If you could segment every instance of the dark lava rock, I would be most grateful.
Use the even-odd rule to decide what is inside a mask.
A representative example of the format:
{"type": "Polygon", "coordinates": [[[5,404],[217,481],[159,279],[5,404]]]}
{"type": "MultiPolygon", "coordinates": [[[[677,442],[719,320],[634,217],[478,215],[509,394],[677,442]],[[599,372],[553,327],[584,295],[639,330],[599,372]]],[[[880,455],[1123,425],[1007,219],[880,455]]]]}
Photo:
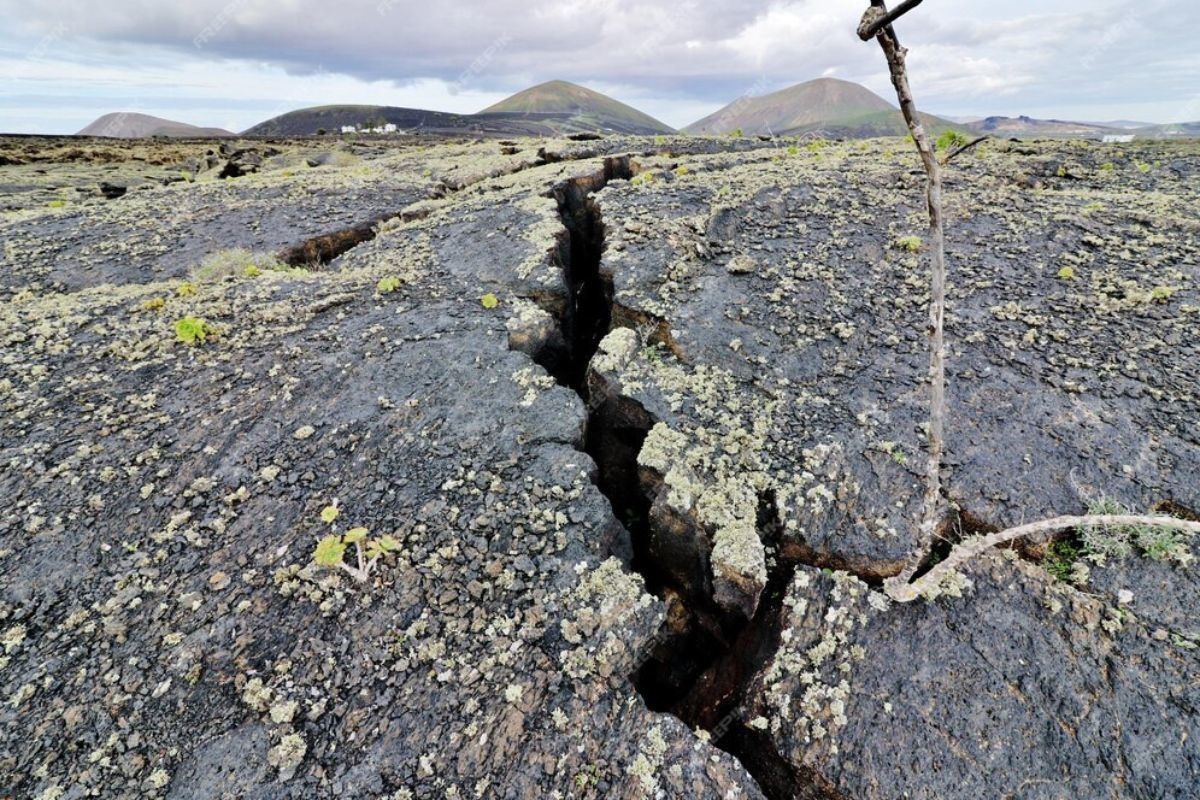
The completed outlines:
{"type": "MultiPolygon", "coordinates": [[[[494,141],[404,141],[343,153],[320,170],[271,170],[271,148],[222,144],[221,160],[267,170],[261,179],[147,187],[116,202],[37,210],[0,219],[0,498],[0,786],[15,797],[760,798],[1191,797],[1199,779],[1195,541],[1135,545],[1104,560],[1078,531],[1048,552],[1076,563],[1038,566],[1046,541],[967,565],[957,593],[898,607],[878,590],[912,550],[924,466],[926,285],[921,245],[922,183],[901,143],[834,143],[789,149],[781,141],[605,139],[532,143],[501,156],[494,141]],[[313,562],[316,543],[361,527],[384,550],[366,581],[313,562]],[[306,269],[279,268],[263,255],[340,242],[306,269]]],[[[1200,240],[1185,179],[1200,161],[1193,144],[1151,143],[1124,149],[1141,163],[1178,163],[1172,170],[1106,170],[1108,149],[1039,141],[1025,158],[998,149],[955,161],[950,178],[950,364],[946,539],[1104,502],[1185,514],[1200,507],[1196,317],[1200,240]],[[1031,195],[1010,176],[1070,162],[1071,189],[1031,195]]]]}
{"type": "Polygon", "coordinates": [[[258,172],[263,162],[263,156],[255,150],[239,150],[230,154],[219,175],[220,178],[235,178],[258,172]]]}
{"type": "Polygon", "coordinates": [[[784,598],[786,640],[754,682],[743,714],[751,728],[763,730],[785,761],[799,767],[831,797],[863,798],[1016,796],[1034,798],[1190,797],[1194,792],[1200,757],[1190,743],[1200,731],[1197,661],[1192,653],[1156,636],[1128,609],[1055,583],[1037,567],[991,555],[969,572],[970,586],[961,598],[907,606],[893,606],[868,586],[843,574],[830,577],[801,568],[784,598]]]}

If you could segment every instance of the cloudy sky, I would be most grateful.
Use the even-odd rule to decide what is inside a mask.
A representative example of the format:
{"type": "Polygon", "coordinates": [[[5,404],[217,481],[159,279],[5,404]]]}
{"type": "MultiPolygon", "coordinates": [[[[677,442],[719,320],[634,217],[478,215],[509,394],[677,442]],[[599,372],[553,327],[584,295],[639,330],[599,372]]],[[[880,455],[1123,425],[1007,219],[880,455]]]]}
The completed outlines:
{"type": "MultiPolygon", "coordinates": [[[[328,103],[371,103],[471,113],[534,83],[561,77],[604,91],[674,126],[684,126],[743,94],[762,94],[814,77],[833,76],[861,82],[887,97],[891,93],[878,46],[862,44],[853,33],[866,0],[354,0],[0,0],[0,131],[73,133],[104,112],[135,111],[238,131],[291,108],[328,103]]],[[[930,0],[900,23],[919,103],[928,111],[955,117],[1023,114],[1091,121],[1127,119],[1161,123],[1200,120],[1200,50],[1196,44],[1200,5],[1192,0],[930,0]]]]}

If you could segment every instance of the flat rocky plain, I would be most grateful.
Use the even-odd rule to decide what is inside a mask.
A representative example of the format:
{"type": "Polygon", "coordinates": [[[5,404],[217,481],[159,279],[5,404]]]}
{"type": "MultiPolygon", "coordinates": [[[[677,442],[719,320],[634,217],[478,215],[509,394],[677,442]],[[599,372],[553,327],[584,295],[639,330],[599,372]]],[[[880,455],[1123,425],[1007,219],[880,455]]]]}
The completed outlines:
{"type": "MultiPolygon", "coordinates": [[[[976,559],[957,595],[896,606],[880,590],[912,549],[924,457],[927,274],[922,172],[904,141],[824,142],[612,137],[595,140],[261,140],[239,143],[0,139],[0,647],[0,796],[19,798],[1196,798],[1200,783],[1200,586],[1191,539],[1083,530],[976,559]],[[316,542],[359,526],[393,541],[366,582],[313,562],[316,542]]],[[[950,416],[944,478],[950,508],[938,552],[961,537],[1104,504],[1196,519],[1200,490],[1200,145],[990,141],[948,166],[950,416]]]]}

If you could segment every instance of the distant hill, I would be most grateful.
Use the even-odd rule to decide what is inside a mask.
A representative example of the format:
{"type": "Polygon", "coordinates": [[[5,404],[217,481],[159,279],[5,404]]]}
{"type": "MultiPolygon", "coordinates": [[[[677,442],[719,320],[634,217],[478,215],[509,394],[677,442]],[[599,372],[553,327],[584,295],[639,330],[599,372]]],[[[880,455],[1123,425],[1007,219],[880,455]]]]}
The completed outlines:
{"type": "MultiPolygon", "coordinates": [[[[858,84],[838,79],[822,78],[793,86],[767,95],[740,98],[714,113],[684,128],[684,132],[696,134],[726,134],[739,130],[748,135],[759,134],[792,135],[809,133],[852,138],[905,135],[908,131],[900,111],[891,103],[858,84]]],[[[930,115],[923,115],[924,122],[933,132],[960,127],[949,121],[930,115]]]]}
{"type": "Polygon", "coordinates": [[[478,130],[478,126],[469,115],[464,115],[398,107],[367,105],[331,105],[306,108],[286,113],[260,123],[245,131],[243,135],[280,136],[314,135],[322,131],[337,133],[344,126],[360,126],[380,119],[406,130],[437,132],[472,132],[478,130]]]}
{"type": "Polygon", "coordinates": [[[673,133],[674,129],[636,109],[598,92],[566,81],[555,80],[526,89],[482,111],[478,116],[501,114],[518,114],[535,118],[542,115],[569,115],[580,124],[592,124],[598,129],[631,134],[658,134],[673,133]]]}
{"type": "Polygon", "coordinates": [[[1196,122],[1174,123],[1159,125],[1128,131],[1142,137],[1151,138],[1200,138],[1200,121],[1196,122]]]}
{"type": "Polygon", "coordinates": [[[263,122],[245,131],[245,135],[279,136],[312,135],[322,130],[335,134],[344,126],[357,126],[381,119],[407,132],[478,134],[512,136],[549,136],[588,132],[614,132],[630,134],[655,134],[673,132],[669,127],[635,109],[597,92],[562,81],[554,81],[527,89],[477,114],[460,114],[386,106],[350,105],[321,106],[293,111],[263,122]]]}
{"type": "Polygon", "coordinates": [[[1105,121],[1090,123],[1103,127],[1130,129],[1146,128],[1157,127],[1154,123],[1140,121],[1126,120],[1116,120],[1112,121],[1105,121]]]}
{"type": "Polygon", "coordinates": [[[231,132],[217,128],[205,128],[144,114],[128,112],[116,112],[104,115],[80,131],[77,135],[128,139],[161,136],[176,138],[206,138],[235,136],[231,132]]]}
{"type": "Polygon", "coordinates": [[[1126,129],[1097,124],[1048,119],[1037,119],[1026,116],[1012,117],[991,116],[970,124],[966,127],[977,133],[999,136],[1032,137],[1095,137],[1111,134],[1133,133],[1126,129]]]}

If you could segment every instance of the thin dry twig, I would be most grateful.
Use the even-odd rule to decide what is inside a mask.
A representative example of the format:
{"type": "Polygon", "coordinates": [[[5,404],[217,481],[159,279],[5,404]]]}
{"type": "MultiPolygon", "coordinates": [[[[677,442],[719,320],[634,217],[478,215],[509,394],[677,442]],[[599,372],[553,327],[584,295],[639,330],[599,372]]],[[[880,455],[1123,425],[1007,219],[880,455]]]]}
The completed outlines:
{"type": "Polygon", "coordinates": [[[954,158],[972,149],[981,143],[991,138],[990,135],[984,135],[960,147],[953,151],[941,160],[941,165],[945,166],[954,158]]]}
{"type": "Polygon", "coordinates": [[[910,583],[897,577],[885,582],[885,592],[896,602],[910,602],[924,595],[936,595],[946,580],[952,578],[959,567],[988,549],[1027,536],[1054,533],[1091,526],[1118,528],[1139,526],[1178,530],[1200,535],[1200,522],[1192,522],[1172,517],[1125,515],[1091,515],[1087,516],[1064,516],[1040,521],[989,534],[955,546],[948,557],[918,579],[910,583]]]}

